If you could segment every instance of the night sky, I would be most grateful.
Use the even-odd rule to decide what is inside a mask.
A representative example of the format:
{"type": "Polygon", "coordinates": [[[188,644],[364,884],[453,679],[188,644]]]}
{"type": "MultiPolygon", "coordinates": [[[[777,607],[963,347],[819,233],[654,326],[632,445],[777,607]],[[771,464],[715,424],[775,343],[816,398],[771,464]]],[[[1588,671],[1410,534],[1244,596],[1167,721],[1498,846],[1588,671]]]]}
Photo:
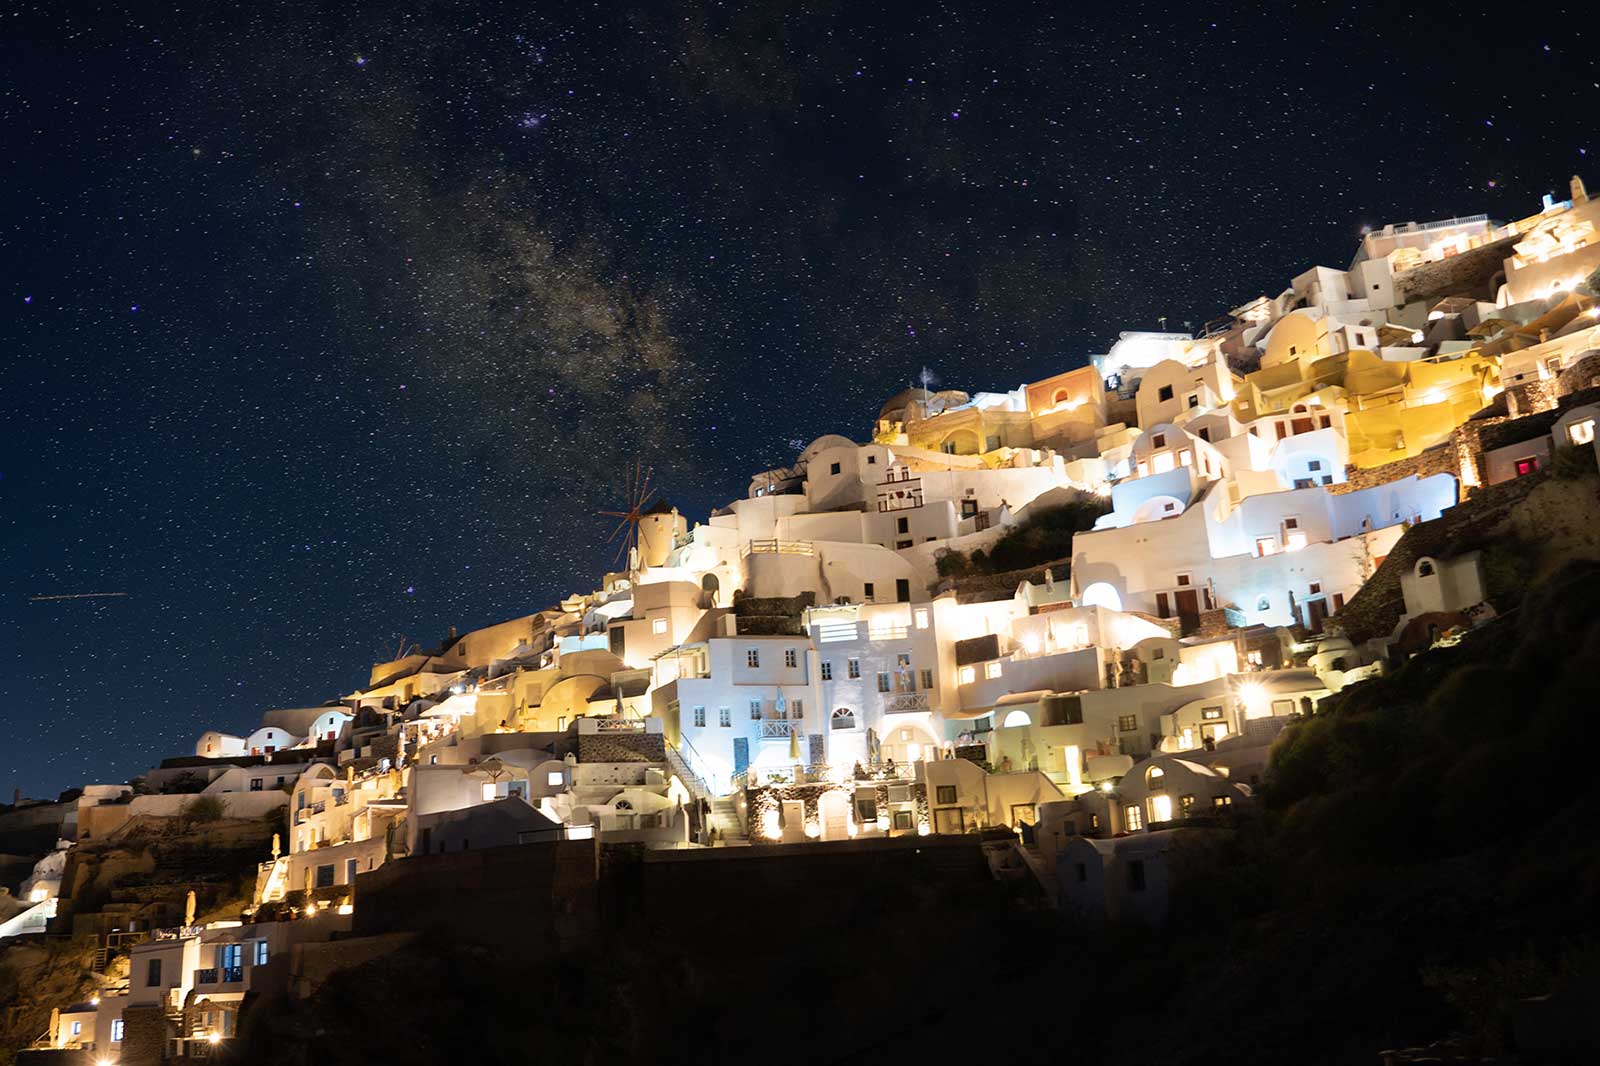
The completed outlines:
{"type": "Polygon", "coordinates": [[[1362,226],[1480,212],[1517,218],[1590,167],[1600,50],[1576,12],[1437,19],[1410,5],[1293,4],[1207,15],[1185,6],[1003,4],[983,15],[940,4],[596,4],[294,3],[117,5],[52,1],[0,10],[0,669],[0,789],[44,796],[85,781],[121,780],[191,746],[205,727],[247,732],[265,707],[310,705],[351,691],[398,644],[525,614],[593,584],[609,560],[600,510],[621,503],[624,468],[638,458],[693,520],[825,431],[864,437],[880,403],[927,365],[947,388],[1002,389],[1079,365],[1125,329],[1195,326],[1319,263],[1347,266],[1362,226]],[[30,596],[122,591],[126,597],[33,602],[30,596]]]}

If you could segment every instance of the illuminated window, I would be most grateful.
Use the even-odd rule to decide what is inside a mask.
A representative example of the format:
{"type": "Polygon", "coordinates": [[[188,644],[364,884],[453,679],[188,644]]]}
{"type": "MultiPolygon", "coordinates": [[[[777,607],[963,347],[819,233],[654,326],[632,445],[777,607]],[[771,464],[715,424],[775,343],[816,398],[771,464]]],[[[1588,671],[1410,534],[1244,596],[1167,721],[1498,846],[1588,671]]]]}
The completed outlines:
{"type": "Polygon", "coordinates": [[[1201,712],[1203,720],[1220,720],[1223,716],[1223,708],[1219,706],[1217,707],[1204,707],[1201,712]]]}
{"type": "Polygon", "coordinates": [[[1539,468],[1539,462],[1537,457],[1529,456],[1516,460],[1515,465],[1516,476],[1522,476],[1536,472],[1539,468]]]}
{"type": "Polygon", "coordinates": [[[115,1043],[120,1042],[124,1039],[124,1022],[121,1018],[113,1020],[111,1027],[111,1041],[115,1043]]]}
{"type": "Polygon", "coordinates": [[[1031,725],[1031,718],[1025,710],[1018,709],[1008,713],[1002,724],[1002,728],[1011,728],[1031,725]]]}
{"type": "Polygon", "coordinates": [[[1572,445],[1581,445],[1593,443],[1595,433],[1595,419],[1588,419],[1568,426],[1568,435],[1572,445]]]}
{"type": "Polygon", "coordinates": [[[1151,819],[1153,823],[1171,822],[1173,813],[1172,800],[1170,796],[1163,794],[1150,797],[1149,802],[1151,819]]]}
{"type": "Polygon", "coordinates": [[[1186,817],[1191,814],[1195,801],[1195,797],[1191,795],[1180,796],[1180,805],[1181,813],[1186,817]]]}
{"type": "Polygon", "coordinates": [[[558,787],[564,786],[564,771],[547,771],[547,787],[558,787]]]}
{"type": "Polygon", "coordinates": [[[1187,467],[1192,465],[1192,453],[1186,449],[1178,453],[1178,457],[1180,465],[1187,467]]]}
{"type": "Polygon", "coordinates": [[[481,794],[484,802],[492,802],[496,797],[496,787],[494,783],[490,782],[485,782],[481,788],[481,794]]]}
{"type": "Polygon", "coordinates": [[[1213,797],[1213,807],[1218,808],[1231,806],[1233,801],[1231,796],[1223,795],[1213,797]]]}
{"type": "Polygon", "coordinates": [[[976,675],[974,666],[965,666],[959,669],[958,680],[960,684],[970,684],[974,682],[976,675]]]}
{"type": "Polygon", "coordinates": [[[1137,831],[1144,827],[1143,809],[1137,805],[1129,805],[1124,808],[1126,830],[1130,832],[1137,831]]]}
{"type": "Polygon", "coordinates": [[[985,678],[990,679],[999,678],[1002,674],[1002,664],[996,660],[985,664],[985,678]]]}
{"type": "Polygon", "coordinates": [[[652,632],[657,635],[665,634],[668,629],[668,620],[665,618],[657,618],[652,621],[652,632]]]}
{"type": "Polygon", "coordinates": [[[1147,771],[1146,778],[1147,788],[1153,791],[1164,791],[1166,786],[1164,770],[1158,767],[1152,767],[1147,771]]]}
{"type": "Polygon", "coordinates": [[[1121,715],[1118,719],[1118,728],[1120,732],[1131,732],[1136,731],[1138,727],[1136,715],[1121,715]]]}
{"type": "Polygon", "coordinates": [[[913,611],[914,624],[917,629],[926,629],[929,625],[929,611],[925,608],[920,608],[913,611]]]}

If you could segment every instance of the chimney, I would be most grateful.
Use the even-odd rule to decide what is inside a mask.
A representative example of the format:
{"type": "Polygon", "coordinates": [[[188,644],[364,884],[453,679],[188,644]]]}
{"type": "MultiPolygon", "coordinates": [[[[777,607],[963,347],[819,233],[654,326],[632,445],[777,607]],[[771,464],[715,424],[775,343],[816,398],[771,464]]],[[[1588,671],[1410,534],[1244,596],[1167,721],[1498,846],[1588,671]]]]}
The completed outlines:
{"type": "Polygon", "coordinates": [[[1570,199],[1574,206],[1580,205],[1588,202],[1588,197],[1584,183],[1580,176],[1575,174],[1570,178],[1570,199]]]}

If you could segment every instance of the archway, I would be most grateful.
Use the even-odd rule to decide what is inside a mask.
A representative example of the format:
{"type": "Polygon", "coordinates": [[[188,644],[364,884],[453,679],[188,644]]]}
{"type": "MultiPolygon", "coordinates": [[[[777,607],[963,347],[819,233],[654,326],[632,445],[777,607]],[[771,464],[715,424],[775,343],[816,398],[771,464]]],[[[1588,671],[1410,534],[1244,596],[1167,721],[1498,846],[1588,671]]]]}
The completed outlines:
{"type": "Polygon", "coordinates": [[[1097,606],[1120,612],[1123,608],[1120,595],[1113,585],[1105,582],[1095,582],[1085,588],[1080,599],[1080,606],[1097,606]]]}

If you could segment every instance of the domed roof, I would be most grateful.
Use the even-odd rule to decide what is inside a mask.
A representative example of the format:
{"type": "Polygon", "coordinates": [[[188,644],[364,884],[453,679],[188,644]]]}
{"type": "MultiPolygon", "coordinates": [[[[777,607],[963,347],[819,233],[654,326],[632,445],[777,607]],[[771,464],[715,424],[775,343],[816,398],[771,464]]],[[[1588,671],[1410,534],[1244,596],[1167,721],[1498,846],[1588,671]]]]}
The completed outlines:
{"type": "Polygon", "coordinates": [[[920,403],[925,404],[934,397],[932,392],[922,388],[913,387],[901,391],[889,399],[880,410],[878,418],[884,420],[902,412],[912,403],[920,403]]]}

